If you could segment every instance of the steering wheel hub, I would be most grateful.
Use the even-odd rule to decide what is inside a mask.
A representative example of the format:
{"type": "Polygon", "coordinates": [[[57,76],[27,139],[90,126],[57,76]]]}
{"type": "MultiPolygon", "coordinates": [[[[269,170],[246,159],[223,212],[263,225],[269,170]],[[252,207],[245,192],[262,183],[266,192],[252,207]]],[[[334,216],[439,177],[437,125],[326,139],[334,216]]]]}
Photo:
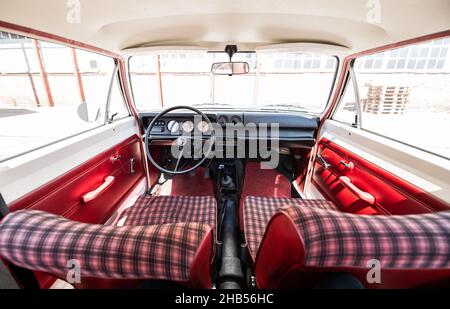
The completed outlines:
{"type": "Polygon", "coordinates": [[[188,140],[187,137],[183,136],[181,136],[176,139],[176,143],[178,146],[182,146],[181,147],[186,145],[188,140]]]}

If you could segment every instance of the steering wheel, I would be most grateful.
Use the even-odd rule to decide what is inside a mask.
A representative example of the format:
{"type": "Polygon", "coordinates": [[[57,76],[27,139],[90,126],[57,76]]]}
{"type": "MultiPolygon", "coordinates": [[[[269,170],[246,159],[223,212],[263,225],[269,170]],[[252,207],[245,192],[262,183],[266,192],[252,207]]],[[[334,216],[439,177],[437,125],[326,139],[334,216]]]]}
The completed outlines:
{"type": "Polygon", "coordinates": [[[153,119],[147,128],[145,135],[145,148],[146,154],[151,163],[160,171],[166,173],[176,175],[188,173],[194,170],[202,165],[211,153],[215,140],[215,133],[211,122],[205,114],[196,108],[188,106],[176,106],[165,109],[156,116],[153,119]],[[201,116],[201,119],[205,121],[208,125],[210,137],[205,140],[202,135],[200,136],[192,136],[192,132],[196,130],[196,126],[194,123],[194,130],[187,135],[184,134],[177,137],[175,141],[177,147],[180,153],[179,154],[176,163],[175,168],[171,170],[162,167],[153,159],[149,146],[156,137],[162,138],[160,137],[162,136],[153,134],[151,132],[155,124],[162,117],[170,112],[180,109],[190,110],[201,116]],[[193,142],[194,149],[200,146],[203,151],[203,143],[208,144],[208,146],[206,150],[202,152],[200,161],[188,169],[184,170],[178,170],[179,165],[187,145],[191,147],[191,142],[193,142]]]}

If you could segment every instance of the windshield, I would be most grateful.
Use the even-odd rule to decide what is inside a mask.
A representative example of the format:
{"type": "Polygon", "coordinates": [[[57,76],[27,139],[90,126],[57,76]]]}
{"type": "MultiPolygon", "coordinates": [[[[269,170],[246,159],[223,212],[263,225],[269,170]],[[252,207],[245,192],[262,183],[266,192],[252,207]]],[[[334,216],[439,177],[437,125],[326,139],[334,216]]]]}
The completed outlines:
{"type": "Polygon", "coordinates": [[[228,54],[221,52],[168,52],[157,54],[133,56],[129,59],[130,76],[136,108],[141,111],[148,110],[158,110],[175,105],[208,106],[215,105],[222,108],[277,109],[296,109],[320,114],[326,106],[334,80],[337,67],[337,57],[290,52],[282,53],[269,53],[239,52],[233,56],[232,61],[245,61],[249,63],[250,73],[243,75],[212,75],[210,66],[215,62],[229,61],[228,54]]]}

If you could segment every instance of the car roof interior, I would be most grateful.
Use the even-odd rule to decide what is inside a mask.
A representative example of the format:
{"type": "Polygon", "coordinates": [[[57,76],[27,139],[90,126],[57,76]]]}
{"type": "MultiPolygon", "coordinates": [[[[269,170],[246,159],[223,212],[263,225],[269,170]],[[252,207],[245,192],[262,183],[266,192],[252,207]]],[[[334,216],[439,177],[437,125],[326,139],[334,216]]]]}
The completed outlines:
{"type": "Polygon", "coordinates": [[[136,1],[105,0],[93,1],[82,1],[81,6],[80,22],[70,23],[65,17],[70,14],[66,2],[55,0],[15,0],[0,3],[0,20],[26,26],[38,30],[83,42],[101,48],[119,53],[123,50],[137,47],[169,45],[198,46],[213,50],[222,50],[226,44],[233,43],[238,44],[240,50],[252,50],[260,46],[283,43],[302,42],[326,43],[344,47],[356,52],[428,34],[439,32],[447,29],[450,10],[450,2],[446,0],[409,0],[381,1],[381,18],[372,20],[370,16],[370,1],[362,0],[336,1],[321,0],[313,1],[285,0],[278,1],[268,0],[248,0],[244,3],[238,0],[186,1],[136,1]],[[28,11],[40,14],[23,14],[28,11]],[[414,23],[406,22],[414,19],[414,23]]]}

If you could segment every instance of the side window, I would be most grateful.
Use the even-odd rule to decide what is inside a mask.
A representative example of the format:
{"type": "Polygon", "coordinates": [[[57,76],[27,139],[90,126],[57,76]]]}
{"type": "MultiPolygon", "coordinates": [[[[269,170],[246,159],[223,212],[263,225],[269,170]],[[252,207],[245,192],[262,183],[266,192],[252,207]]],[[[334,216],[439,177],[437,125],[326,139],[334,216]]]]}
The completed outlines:
{"type": "Polygon", "coordinates": [[[450,131],[450,38],[446,38],[430,41],[356,59],[354,68],[359,94],[362,113],[361,118],[361,127],[366,130],[450,159],[450,139],[448,135],[450,131]],[[375,61],[379,65],[372,65],[375,61]]]}
{"type": "Polygon", "coordinates": [[[352,79],[350,78],[344,91],[345,91],[338,106],[334,115],[333,114],[333,119],[350,125],[355,126],[357,122],[357,103],[356,101],[354,87],[352,79]]]}
{"type": "MultiPolygon", "coordinates": [[[[114,59],[94,53],[48,42],[37,40],[6,32],[0,32],[0,145],[0,162],[5,160],[105,124],[106,105],[110,83],[115,66],[114,59]]],[[[123,98],[114,94],[112,102],[113,107],[120,109],[120,103],[116,97],[123,98]]]]}

